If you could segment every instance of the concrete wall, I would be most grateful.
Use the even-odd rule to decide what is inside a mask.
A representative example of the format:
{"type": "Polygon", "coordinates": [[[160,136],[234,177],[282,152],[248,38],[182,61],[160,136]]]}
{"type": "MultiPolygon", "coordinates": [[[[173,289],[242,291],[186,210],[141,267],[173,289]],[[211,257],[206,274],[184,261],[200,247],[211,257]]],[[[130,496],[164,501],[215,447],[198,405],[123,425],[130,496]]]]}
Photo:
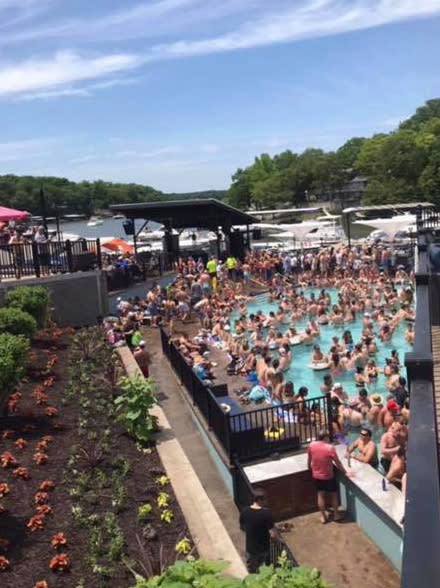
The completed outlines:
{"type": "Polygon", "coordinates": [[[398,526],[392,518],[387,516],[368,496],[346,478],[338,475],[341,503],[343,507],[357,523],[365,533],[377,546],[380,550],[396,569],[400,574],[402,559],[402,541],[403,535],[402,528],[398,526]]]}
{"type": "Polygon", "coordinates": [[[46,287],[50,292],[50,305],[52,309],[52,317],[58,325],[76,327],[94,325],[99,315],[104,316],[108,313],[108,303],[107,280],[104,272],[98,270],[87,272],[79,272],[72,274],[59,274],[54,276],[11,281],[0,283],[0,306],[3,305],[6,291],[21,286],[33,286],[40,285],[46,287]]]}

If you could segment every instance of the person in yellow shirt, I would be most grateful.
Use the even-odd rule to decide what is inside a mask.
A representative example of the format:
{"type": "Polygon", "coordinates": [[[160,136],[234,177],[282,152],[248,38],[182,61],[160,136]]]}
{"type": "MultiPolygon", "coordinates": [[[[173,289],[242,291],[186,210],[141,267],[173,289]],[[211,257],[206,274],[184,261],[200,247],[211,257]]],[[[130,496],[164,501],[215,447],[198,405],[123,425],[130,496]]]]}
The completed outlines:
{"type": "Polygon", "coordinates": [[[211,256],[208,261],[206,265],[206,269],[210,277],[211,283],[211,285],[213,285],[213,281],[217,274],[217,262],[214,256],[211,256]]]}
{"type": "Polygon", "coordinates": [[[228,272],[228,278],[235,281],[235,270],[237,262],[235,257],[231,255],[229,255],[226,261],[226,265],[228,272]]]}

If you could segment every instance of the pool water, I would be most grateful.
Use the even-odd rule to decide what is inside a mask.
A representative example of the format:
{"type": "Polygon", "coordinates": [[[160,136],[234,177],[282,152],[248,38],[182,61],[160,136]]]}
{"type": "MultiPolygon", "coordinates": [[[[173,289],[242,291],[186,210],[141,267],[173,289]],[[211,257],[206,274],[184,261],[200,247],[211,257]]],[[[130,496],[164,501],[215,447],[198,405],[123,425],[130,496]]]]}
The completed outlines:
{"type": "MultiPolygon", "coordinates": [[[[301,386],[306,386],[309,391],[308,398],[313,398],[323,395],[320,389],[324,375],[330,374],[330,370],[317,371],[308,367],[311,361],[313,346],[300,345],[290,346],[293,358],[290,368],[284,373],[285,381],[293,381],[296,393],[301,386]]],[[[356,321],[337,326],[331,325],[320,325],[320,335],[315,338],[315,343],[319,344],[323,353],[328,353],[332,344],[332,337],[338,336],[342,343],[342,335],[347,329],[351,332],[354,344],[361,341],[361,334],[363,329],[362,314],[358,313],[356,321]]],[[[382,369],[385,365],[385,359],[390,356],[393,349],[397,349],[401,364],[403,364],[405,353],[411,350],[412,346],[405,341],[406,321],[402,321],[394,332],[391,341],[383,343],[380,339],[376,337],[376,343],[378,351],[374,358],[378,368],[382,369]]],[[[267,295],[260,295],[248,303],[248,315],[261,309],[266,316],[271,311],[277,311],[279,303],[268,301],[267,295]]],[[[341,382],[349,397],[356,397],[359,389],[355,384],[353,371],[343,371],[341,375],[332,375],[333,382],[341,382]]],[[[365,386],[370,395],[376,392],[380,393],[385,401],[387,392],[385,384],[386,378],[381,373],[375,382],[365,386]]],[[[309,319],[305,318],[294,323],[298,333],[304,331],[309,319]]],[[[332,303],[336,303],[338,292],[337,288],[326,288],[326,292],[330,295],[332,303]]],[[[321,288],[308,288],[303,291],[308,299],[313,292],[318,297],[321,288]]],[[[278,326],[277,331],[285,332],[289,325],[278,326]]],[[[235,311],[231,316],[231,326],[238,315],[235,311]]],[[[278,357],[277,351],[271,351],[272,357],[278,357]]],[[[377,325],[373,332],[378,333],[377,325]]],[[[404,367],[401,373],[405,377],[404,367]]]]}

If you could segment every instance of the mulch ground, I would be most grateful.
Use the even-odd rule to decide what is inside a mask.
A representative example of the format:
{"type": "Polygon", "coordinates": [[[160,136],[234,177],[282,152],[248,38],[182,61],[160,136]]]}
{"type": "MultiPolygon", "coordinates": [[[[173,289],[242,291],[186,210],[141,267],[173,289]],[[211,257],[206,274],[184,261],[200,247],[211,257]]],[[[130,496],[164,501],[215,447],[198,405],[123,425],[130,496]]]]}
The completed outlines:
{"type": "MultiPolygon", "coordinates": [[[[0,469],[0,484],[6,483],[10,490],[0,501],[4,511],[0,515],[0,555],[7,558],[9,565],[0,574],[0,587],[5,588],[32,588],[39,581],[46,580],[49,588],[103,587],[126,588],[134,583],[134,578],[123,561],[116,561],[110,578],[94,573],[87,560],[89,531],[79,526],[72,516],[73,501],[69,493],[71,488],[67,465],[73,449],[78,443],[78,408],[74,403],[64,406],[64,389],[67,384],[68,350],[68,336],[64,334],[55,341],[48,337],[33,345],[32,364],[29,377],[17,387],[20,394],[14,413],[0,419],[0,457],[9,451],[17,462],[12,466],[0,469]],[[36,495],[43,481],[53,481],[54,488],[48,491],[45,502],[53,510],[43,518],[43,529],[32,532],[27,526],[31,517],[37,513],[36,495]],[[70,569],[64,573],[50,571],[49,563],[58,552],[50,545],[53,534],[63,532],[68,543],[57,551],[67,554],[70,560],[70,569]],[[37,404],[35,389],[53,375],[53,384],[43,389],[47,397],[47,404],[37,404]],[[38,443],[44,442],[45,435],[51,437],[43,451],[47,456],[47,462],[39,465],[34,461],[38,443]],[[22,479],[13,473],[18,466],[28,469],[29,479],[22,479]],[[59,359],[47,374],[46,362],[55,356],[59,359]],[[58,409],[58,414],[50,417],[46,414],[48,406],[58,409]]],[[[142,573],[141,560],[147,567],[152,566],[155,573],[159,572],[161,563],[170,563],[175,557],[175,544],[185,536],[190,537],[185,522],[170,485],[158,489],[156,479],[165,473],[155,448],[151,447],[148,454],[140,452],[118,424],[109,421],[109,446],[113,458],[124,458],[130,463],[130,470],[124,481],[128,497],[125,510],[117,513],[117,520],[125,538],[124,554],[131,566],[142,573]],[[170,495],[169,506],[174,515],[172,524],[160,521],[160,511],[156,505],[157,492],[164,490],[170,495]],[[138,506],[147,502],[154,506],[147,525],[137,521],[138,506]]],[[[96,493],[98,498],[91,510],[98,515],[112,511],[112,494],[104,488],[96,493]]]]}

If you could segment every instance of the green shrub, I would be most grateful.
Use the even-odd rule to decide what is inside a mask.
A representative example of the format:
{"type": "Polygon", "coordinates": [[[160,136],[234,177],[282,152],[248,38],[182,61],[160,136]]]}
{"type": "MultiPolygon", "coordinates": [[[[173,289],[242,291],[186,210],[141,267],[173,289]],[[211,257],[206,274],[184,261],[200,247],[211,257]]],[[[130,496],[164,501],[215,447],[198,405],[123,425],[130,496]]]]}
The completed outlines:
{"type": "Polygon", "coordinates": [[[0,403],[4,402],[6,397],[18,380],[24,374],[26,363],[30,348],[30,343],[28,339],[22,336],[18,336],[3,332],[0,336],[0,403]]]}
{"type": "Polygon", "coordinates": [[[185,588],[205,586],[211,588],[331,588],[328,584],[321,579],[319,571],[302,567],[294,568],[287,562],[285,557],[281,557],[279,561],[279,567],[267,566],[261,567],[259,573],[249,575],[242,580],[228,576],[222,575],[228,565],[226,563],[206,560],[198,560],[190,558],[186,561],[178,561],[159,576],[156,576],[146,579],[136,574],[136,584],[131,588],[185,588]]]}
{"type": "Polygon", "coordinates": [[[151,440],[153,433],[158,430],[158,424],[157,417],[150,414],[150,410],[158,402],[154,393],[155,384],[152,378],[145,379],[143,376],[138,375],[134,377],[123,377],[118,381],[123,393],[115,399],[115,404],[117,408],[117,420],[122,422],[128,433],[140,442],[145,443],[151,440]]]}
{"type": "Polygon", "coordinates": [[[28,313],[18,308],[0,308],[0,333],[6,332],[15,335],[22,335],[30,339],[34,338],[37,328],[37,323],[33,316],[28,313]]]}
{"type": "Polygon", "coordinates": [[[40,328],[45,326],[48,314],[49,304],[49,294],[47,289],[41,286],[22,286],[9,291],[6,296],[6,306],[13,308],[18,308],[32,315],[40,328]]]}

